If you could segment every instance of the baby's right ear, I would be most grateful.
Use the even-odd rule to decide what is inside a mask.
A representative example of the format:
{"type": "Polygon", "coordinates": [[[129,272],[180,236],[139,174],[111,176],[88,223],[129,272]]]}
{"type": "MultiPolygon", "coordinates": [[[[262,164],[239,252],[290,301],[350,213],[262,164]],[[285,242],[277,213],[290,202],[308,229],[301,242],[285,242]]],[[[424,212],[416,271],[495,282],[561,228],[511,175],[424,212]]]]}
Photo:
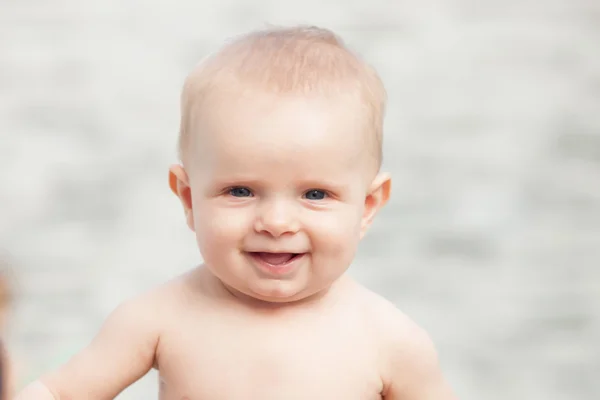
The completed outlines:
{"type": "Polygon", "coordinates": [[[169,170],[169,186],[172,191],[180,200],[184,209],[187,226],[194,232],[194,223],[192,203],[191,190],[188,177],[182,165],[175,164],[171,166],[169,170]]]}

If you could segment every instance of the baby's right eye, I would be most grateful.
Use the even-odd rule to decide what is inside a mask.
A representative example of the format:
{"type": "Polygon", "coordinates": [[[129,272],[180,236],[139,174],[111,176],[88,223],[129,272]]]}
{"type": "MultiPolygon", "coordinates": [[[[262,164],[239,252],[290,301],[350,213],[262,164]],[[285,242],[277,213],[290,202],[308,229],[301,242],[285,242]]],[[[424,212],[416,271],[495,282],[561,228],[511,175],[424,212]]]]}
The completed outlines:
{"type": "Polygon", "coordinates": [[[228,192],[231,196],[236,197],[252,197],[253,195],[249,188],[243,187],[231,187],[228,192]]]}

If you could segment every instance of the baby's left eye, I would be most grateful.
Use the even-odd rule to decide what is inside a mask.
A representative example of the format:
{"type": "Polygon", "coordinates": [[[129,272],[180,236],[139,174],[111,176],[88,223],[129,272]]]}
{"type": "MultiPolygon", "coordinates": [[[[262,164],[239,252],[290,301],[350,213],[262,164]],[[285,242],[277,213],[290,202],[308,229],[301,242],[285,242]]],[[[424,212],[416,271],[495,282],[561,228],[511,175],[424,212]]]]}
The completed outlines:
{"type": "Polygon", "coordinates": [[[304,197],[309,200],[323,200],[326,196],[327,198],[327,194],[322,190],[313,189],[308,191],[304,194],[304,197]]]}

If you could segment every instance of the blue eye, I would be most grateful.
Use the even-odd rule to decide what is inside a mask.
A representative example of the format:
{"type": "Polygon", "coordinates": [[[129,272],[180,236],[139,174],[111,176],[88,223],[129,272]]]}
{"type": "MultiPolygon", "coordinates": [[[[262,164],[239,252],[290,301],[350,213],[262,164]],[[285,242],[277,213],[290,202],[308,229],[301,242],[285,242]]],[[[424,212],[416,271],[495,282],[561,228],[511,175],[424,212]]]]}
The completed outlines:
{"type": "Polygon", "coordinates": [[[248,188],[242,187],[234,187],[230,189],[229,190],[229,194],[234,197],[250,197],[252,196],[252,192],[248,188]]]}
{"type": "Polygon", "coordinates": [[[309,190],[309,191],[305,193],[304,197],[309,200],[322,200],[327,196],[325,192],[321,190],[317,190],[315,189],[313,190],[309,190]]]}

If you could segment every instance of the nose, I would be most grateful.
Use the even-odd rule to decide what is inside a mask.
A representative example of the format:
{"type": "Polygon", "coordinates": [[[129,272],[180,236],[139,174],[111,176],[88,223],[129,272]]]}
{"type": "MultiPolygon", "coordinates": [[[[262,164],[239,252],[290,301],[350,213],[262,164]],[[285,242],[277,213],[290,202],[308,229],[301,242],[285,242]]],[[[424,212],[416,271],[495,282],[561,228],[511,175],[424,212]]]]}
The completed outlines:
{"type": "Polygon", "coordinates": [[[278,237],[287,234],[292,234],[298,232],[299,228],[295,206],[284,199],[274,199],[270,201],[264,201],[259,207],[257,216],[254,228],[257,233],[268,233],[274,237],[278,237]]]}

